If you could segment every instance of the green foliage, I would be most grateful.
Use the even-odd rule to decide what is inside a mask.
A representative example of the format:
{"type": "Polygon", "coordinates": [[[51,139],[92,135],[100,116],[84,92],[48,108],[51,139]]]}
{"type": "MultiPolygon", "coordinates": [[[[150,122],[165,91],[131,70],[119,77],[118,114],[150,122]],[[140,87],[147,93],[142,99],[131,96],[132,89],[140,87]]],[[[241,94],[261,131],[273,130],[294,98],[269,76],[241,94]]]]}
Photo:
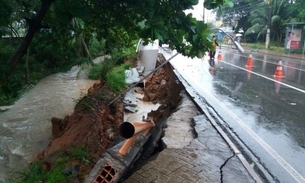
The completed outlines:
{"type": "MultiPolygon", "coordinates": [[[[153,40],[158,39],[165,42],[170,42],[171,47],[184,55],[194,57],[196,56],[201,57],[206,50],[210,47],[210,40],[208,37],[210,33],[208,26],[204,23],[200,21],[196,21],[190,14],[186,15],[183,10],[192,8],[192,6],[197,4],[199,0],[188,0],[154,1],[149,0],[137,1],[109,1],[103,0],[99,1],[91,0],[69,1],[59,0],[53,2],[43,18],[42,22],[32,22],[37,26],[41,25],[44,27],[35,35],[33,40],[29,40],[30,44],[29,55],[30,84],[34,84],[39,80],[49,74],[60,71],[66,70],[74,64],[81,65],[84,60],[79,58],[89,57],[86,47],[87,45],[92,56],[95,57],[106,54],[111,55],[114,60],[113,52],[121,53],[121,58],[126,54],[135,56],[135,44],[134,40],[141,38],[145,40],[153,40]]],[[[18,24],[17,29],[29,30],[29,25],[24,19],[36,21],[35,17],[42,4],[46,2],[37,0],[29,1],[20,1],[0,0],[1,5],[6,5],[0,7],[1,17],[1,24],[7,27],[18,24]],[[1,11],[5,9],[9,11],[1,11]]],[[[22,88],[28,88],[25,82],[26,68],[24,64],[24,57],[18,61],[14,60],[9,66],[6,62],[1,62],[0,67],[1,71],[0,82],[6,82],[3,73],[14,63],[19,63],[9,78],[11,84],[15,86],[22,86],[22,88]]],[[[107,73],[113,66],[118,64],[118,62],[109,63],[95,69],[97,74],[91,74],[93,78],[98,78],[105,79],[107,73]]],[[[228,0],[210,0],[206,3],[212,3],[214,8],[225,3],[230,4],[228,0]]],[[[2,93],[0,88],[0,100],[7,100],[12,97],[2,93]]],[[[19,90],[14,96],[20,95],[19,90]]],[[[7,52],[12,54],[13,50],[7,52]]],[[[6,86],[9,88],[15,88],[11,86],[6,86]]],[[[13,57],[7,57],[6,60],[13,57]]],[[[6,101],[0,101],[1,104],[6,101]]],[[[25,49],[21,53],[25,53],[25,49]]]]}
{"type": "MultiPolygon", "coordinates": [[[[1,62],[6,62],[9,58],[14,49],[13,47],[4,40],[3,40],[1,41],[0,42],[0,58],[1,62]]],[[[1,65],[3,65],[2,63],[1,65]]]]}
{"type": "Polygon", "coordinates": [[[114,59],[116,58],[106,58],[105,60],[100,63],[93,65],[93,66],[90,70],[88,76],[91,79],[97,80],[95,79],[105,80],[107,72],[109,72],[116,64],[117,60],[114,59]]]}
{"type": "MultiPolygon", "coordinates": [[[[44,30],[39,33],[35,38],[32,43],[30,49],[30,55],[28,59],[29,75],[30,80],[28,84],[25,77],[26,73],[25,62],[24,64],[25,57],[17,67],[14,72],[10,77],[8,81],[6,80],[5,73],[8,69],[10,64],[6,63],[10,56],[16,48],[13,47],[5,41],[0,41],[0,60],[2,61],[0,64],[0,84],[4,84],[0,88],[0,105],[11,105],[14,101],[20,97],[22,93],[34,85],[43,78],[53,73],[60,72],[65,72],[69,70],[72,66],[77,65],[81,65],[84,63],[89,64],[89,58],[77,58],[74,53],[74,49],[70,49],[70,46],[73,47],[73,42],[67,45],[63,44],[64,45],[59,44],[51,32],[44,30]]],[[[102,50],[103,45],[96,41],[92,47],[92,48],[102,50]]]]}
{"type": "Polygon", "coordinates": [[[89,47],[90,51],[92,57],[95,58],[97,57],[105,54],[104,50],[105,48],[105,40],[99,41],[98,41],[94,36],[90,42],[90,43],[89,47]]]}
{"type": "Polygon", "coordinates": [[[104,63],[98,63],[100,64],[95,64],[90,70],[88,74],[88,78],[91,79],[96,80],[101,79],[101,75],[104,75],[107,71],[105,67],[106,67],[104,63]]]}
{"type": "Polygon", "coordinates": [[[73,158],[81,161],[87,165],[90,163],[88,159],[89,158],[89,154],[88,150],[83,147],[77,147],[79,148],[75,148],[71,155],[73,158]]]}
{"type": "Polygon", "coordinates": [[[294,16],[292,16],[298,19],[299,19],[300,22],[305,22],[305,1],[303,0],[296,0],[298,1],[294,1],[296,2],[292,4],[292,6],[291,11],[296,12],[298,13],[294,16]]]}
{"type": "Polygon", "coordinates": [[[89,152],[84,148],[79,148],[81,147],[74,149],[74,151],[72,153],[72,157],[77,159],[80,160],[87,159],[89,156],[89,152]]]}
{"type": "Polygon", "coordinates": [[[8,68],[7,60],[8,60],[13,50],[13,47],[8,44],[5,43],[5,41],[0,41],[0,61],[2,61],[0,65],[0,84],[2,83],[2,86],[0,85],[0,105],[8,105],[12,103],[12,98],[18,97],[19,95],[19,91],[22,87],[22,85],[19,79],[22,76],[15,74],[11,81],[6,81],[5,72],[8,68]]]}
{"type": "Polygon", "coordinates": [[[258,43],[249,44],[251,45],[247,44],[253,49],[264,49],[265,46],[264,43],[262,43],[256,42],[258,43]]]}
{"type": "Polygon", "coordinates": [[[111,69],[117,65],[122,64],[124,60],[123,61],[124,57],[129,56],[136,56],[135,49],[136,48],[132,47],[130,48],[126,48],[118,50],[115,49],[111,52],[114,53],[110,56],[104,56],[105,60],[104,60],[100,63],[93,65],[89,72],[88,77],[91,79],[95,79],[106,80],[106,75],[111,69]]]}
{"type": "Polygon", "coordinates": [[[87,98],[87,99],[89,98],[85,96],[85,97],[81,98],[80,100],[76,101],[77,105],[85,112],[87,112],[91,111],[92,107],[92,103],[88,100],[86,100],[84,99],[87,98]]]}
{"type": "Polygon", "coordinates": [[[55,164],[53,165],[51,170],[47,171],[43,169],[43,162],[39,161],[33,163],[27,168],[19,172],[17,172],[18,174],[17,178],[13,180],[13,178],[5,182],[7,183],[32,183],[42,181],[48,183],[58,183],[67,181],[74,177],[76,175],[70,174],[65,174],[66,167],[65,166],[69,161],[78,160],[79,160],[85,163],[85,164],[89,163],[88,159],[89,155],[89,152],[83,147],[76,147],[71,153],[70,155],[67,155],[59,151],[55,153],[54,154],[59,157],[56,160],[55,164]]]}
{"type": "Polygon", "coordinates": [[[295,6],[287,1],[277,0],[273,0],[269,6],[266,2],[261,2],[250,12],[249,21],[253,25],[246,30],[245,34],[247,35],[255,33],[257,35],[257,39],[264,40],[267,30],[267,26],[268,20],[270,17],[271,23],[271,29],[270,33],[272,36],[270,37],[277,40],[274,40],[279,42],[277,43],[281,43],[284,34],[287,26],[286,24],[289,20],[290,18],[295,16],[295,12],[292,7],[295,6]],[[269,18],[269,14],[270,12],[270,16],[269,18]]]}
{"type": "MultiPolygon", "coordinates": [[[[265,42],[258,42],[254,43],[247,43],[246,45],[242,45],[243,47],[247,47],[252,48],[250,49],[254,51],[257,50],[265,50],[265,42]]],[[[275,51],[279,53],[283,53],[284,52],[284,48],[283,45],[279,46],[280,45],[276,42],[270,42],[270,44],[268,50],[273,51],[275,51]]]]}
{"type": "Polygon", "coordinates": [[[122,56],[121,56],[122,58],[127,56],[128,57],[132,57],[136,58],[137,56],[136,50],[137,46],[139,40],[138,39],[131,41],[131,42],[127,47],[123,47],[122,52],[122,56]]]}
{"type": "MultiPolygon", "coordinates": [[[[9,19],[11,12],[12,14],[12,8],[4,1],[6,0],[0,0],[0,26],[4,26],[10,23],[8,22],[10,21],[9,19]]],[[[0,39],[1,37],[1,31],[0,33],[0,39]]]]}
{"type": "Polygon", "coordinates": [[[123,64],[117,67],[116,67],[109,72],[106,76],[106,82],[108,85],[109,86],[116,91],[119,91],[126,86],[125,79],[125,75],[124,71],[129,68],[130,68],[131,64],[128,62],[127,62],[123,64]]]}
{"type": "Polygon", "coordinates": [[[204,3],[204,7],[210,10],[210,9],[214,9],[220,6],[220,5],[224,5],[224,4],[228,6],[229,7],[233,7],[233,3],[229,0],[205,0],[204,3]]]}
{"type": "Polygon", "coordinates": [[[14,180],[8,180],[7,183],[31,183],[35,182],[44,181],[48,183],[58,183],[66,181],[70,179],[74,175],[68,175],[64,174],[64,169],[65,171],[64,164],[65,162],[58,161],[54,167],[51,171],[45,171],[43,168],[42,162],[36,162],[32,164],[26,169],[20,172],[19,173],[20,176],[14,180]]]}

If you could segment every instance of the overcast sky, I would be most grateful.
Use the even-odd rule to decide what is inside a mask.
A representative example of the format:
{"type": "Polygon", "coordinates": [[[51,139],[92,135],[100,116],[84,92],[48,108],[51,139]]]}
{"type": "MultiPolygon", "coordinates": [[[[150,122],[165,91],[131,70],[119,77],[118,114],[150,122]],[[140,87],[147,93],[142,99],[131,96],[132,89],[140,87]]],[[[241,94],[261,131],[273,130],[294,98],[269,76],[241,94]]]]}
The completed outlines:
{"type": "MultiPolygon", "coordinates": [[[[188,14],[188,13],[192,13],[194,18],[196,18],[198,20],[202,20],[203,10],[203,4],[204,0],[199,0],[199,2],[195,7],[194,5],[193,10],[188,10],[184,11],[188,14]]],[[[210,20],[214,18],[214,16],[209,15],[211,14],[211,10],[204,10],[206,11],[205,22],[206,22],[208,18],[210,20]]]]}

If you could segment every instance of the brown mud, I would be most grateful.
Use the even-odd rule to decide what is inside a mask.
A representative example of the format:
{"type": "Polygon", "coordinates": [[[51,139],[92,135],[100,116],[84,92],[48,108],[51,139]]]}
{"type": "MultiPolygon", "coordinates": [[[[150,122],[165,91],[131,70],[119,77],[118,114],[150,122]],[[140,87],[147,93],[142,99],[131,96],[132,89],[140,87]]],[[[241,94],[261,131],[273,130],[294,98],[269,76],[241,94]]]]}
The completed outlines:
{"type": "MultiPolygon", "coordinates": [[[[67,170],[73,168],[77,172],[75,178],[69,182],[82,182],[92,169],[97,161],[102,157],[107,148],[111,147],[124,139],[119,137],[118,130],[119,125],[123,122],[124,116],[124,105],[121,98],[109,105],[107,104],[117,96],[103,81],[95,84],[88,90],[88,94],[79,101],[75,107],[74,112],[70,115],[68,115],[61,119],[54,117],[52,119],[52,130],[53,138],[46,149],[38,155],[35,161],[42,161],[44,170],[49,170],[55,167],[60,157],[64,156],[71,156],[78,149],[84,149],[89,153],[85,160],[73,158],[64,165],[67,170]]],[[[160,119],[168,118],[172,114],[179,104],[181,97],[179,94],[183,88],[179,83],[172,70],[172,66],[168,63],[146,78],[144,86],[141,87],[144,94],[143,101],[162,104],[156,111],[152,111],[147,114],[148,118],[153,119],[157,124],[160,119]]],[[[157,67],[166,61],[162,54],[159,54],[156,66],[157,67]]]]}

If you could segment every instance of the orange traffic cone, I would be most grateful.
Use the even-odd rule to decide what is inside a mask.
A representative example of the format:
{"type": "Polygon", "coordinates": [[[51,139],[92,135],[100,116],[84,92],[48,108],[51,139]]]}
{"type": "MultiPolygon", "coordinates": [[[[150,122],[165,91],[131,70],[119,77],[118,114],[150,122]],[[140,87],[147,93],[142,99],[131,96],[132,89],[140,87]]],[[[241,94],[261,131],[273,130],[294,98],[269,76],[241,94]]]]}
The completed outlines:
{"type": "Polygon", "coordinates": [[[251,68],[253,67],[253,63],[252,54],[251,52],[250,55],[249,55],[246,67],[251,68]]]}
{"type": "Polygon", "coordinates": [[[222,60],[221,50],[220,49],[217,57],[218,60],[222,60]]]}
{"type": "Polygon", "coordinates": [[[279,78],[283,78],[284,76],[282,70],[282,59],[280,59],[277,66],[274,76],[274,77],[279,78]]]}

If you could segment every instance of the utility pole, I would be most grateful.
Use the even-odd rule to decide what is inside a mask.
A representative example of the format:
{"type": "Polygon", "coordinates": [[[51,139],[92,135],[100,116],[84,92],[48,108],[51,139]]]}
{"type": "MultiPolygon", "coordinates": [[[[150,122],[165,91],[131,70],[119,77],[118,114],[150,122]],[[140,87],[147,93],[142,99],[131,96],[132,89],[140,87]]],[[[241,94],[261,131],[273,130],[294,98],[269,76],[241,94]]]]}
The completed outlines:
{"type": "Polygon", "coordinates": [[[266,1],[268,5],[268,19],[267,26],[266,41],[266,49],[268,49],[270,42],[270,37],[271,21],[271,15],[272,11],[271,6],[272,6],[271,4],[271,0],[266,0],[266,1]]]}

